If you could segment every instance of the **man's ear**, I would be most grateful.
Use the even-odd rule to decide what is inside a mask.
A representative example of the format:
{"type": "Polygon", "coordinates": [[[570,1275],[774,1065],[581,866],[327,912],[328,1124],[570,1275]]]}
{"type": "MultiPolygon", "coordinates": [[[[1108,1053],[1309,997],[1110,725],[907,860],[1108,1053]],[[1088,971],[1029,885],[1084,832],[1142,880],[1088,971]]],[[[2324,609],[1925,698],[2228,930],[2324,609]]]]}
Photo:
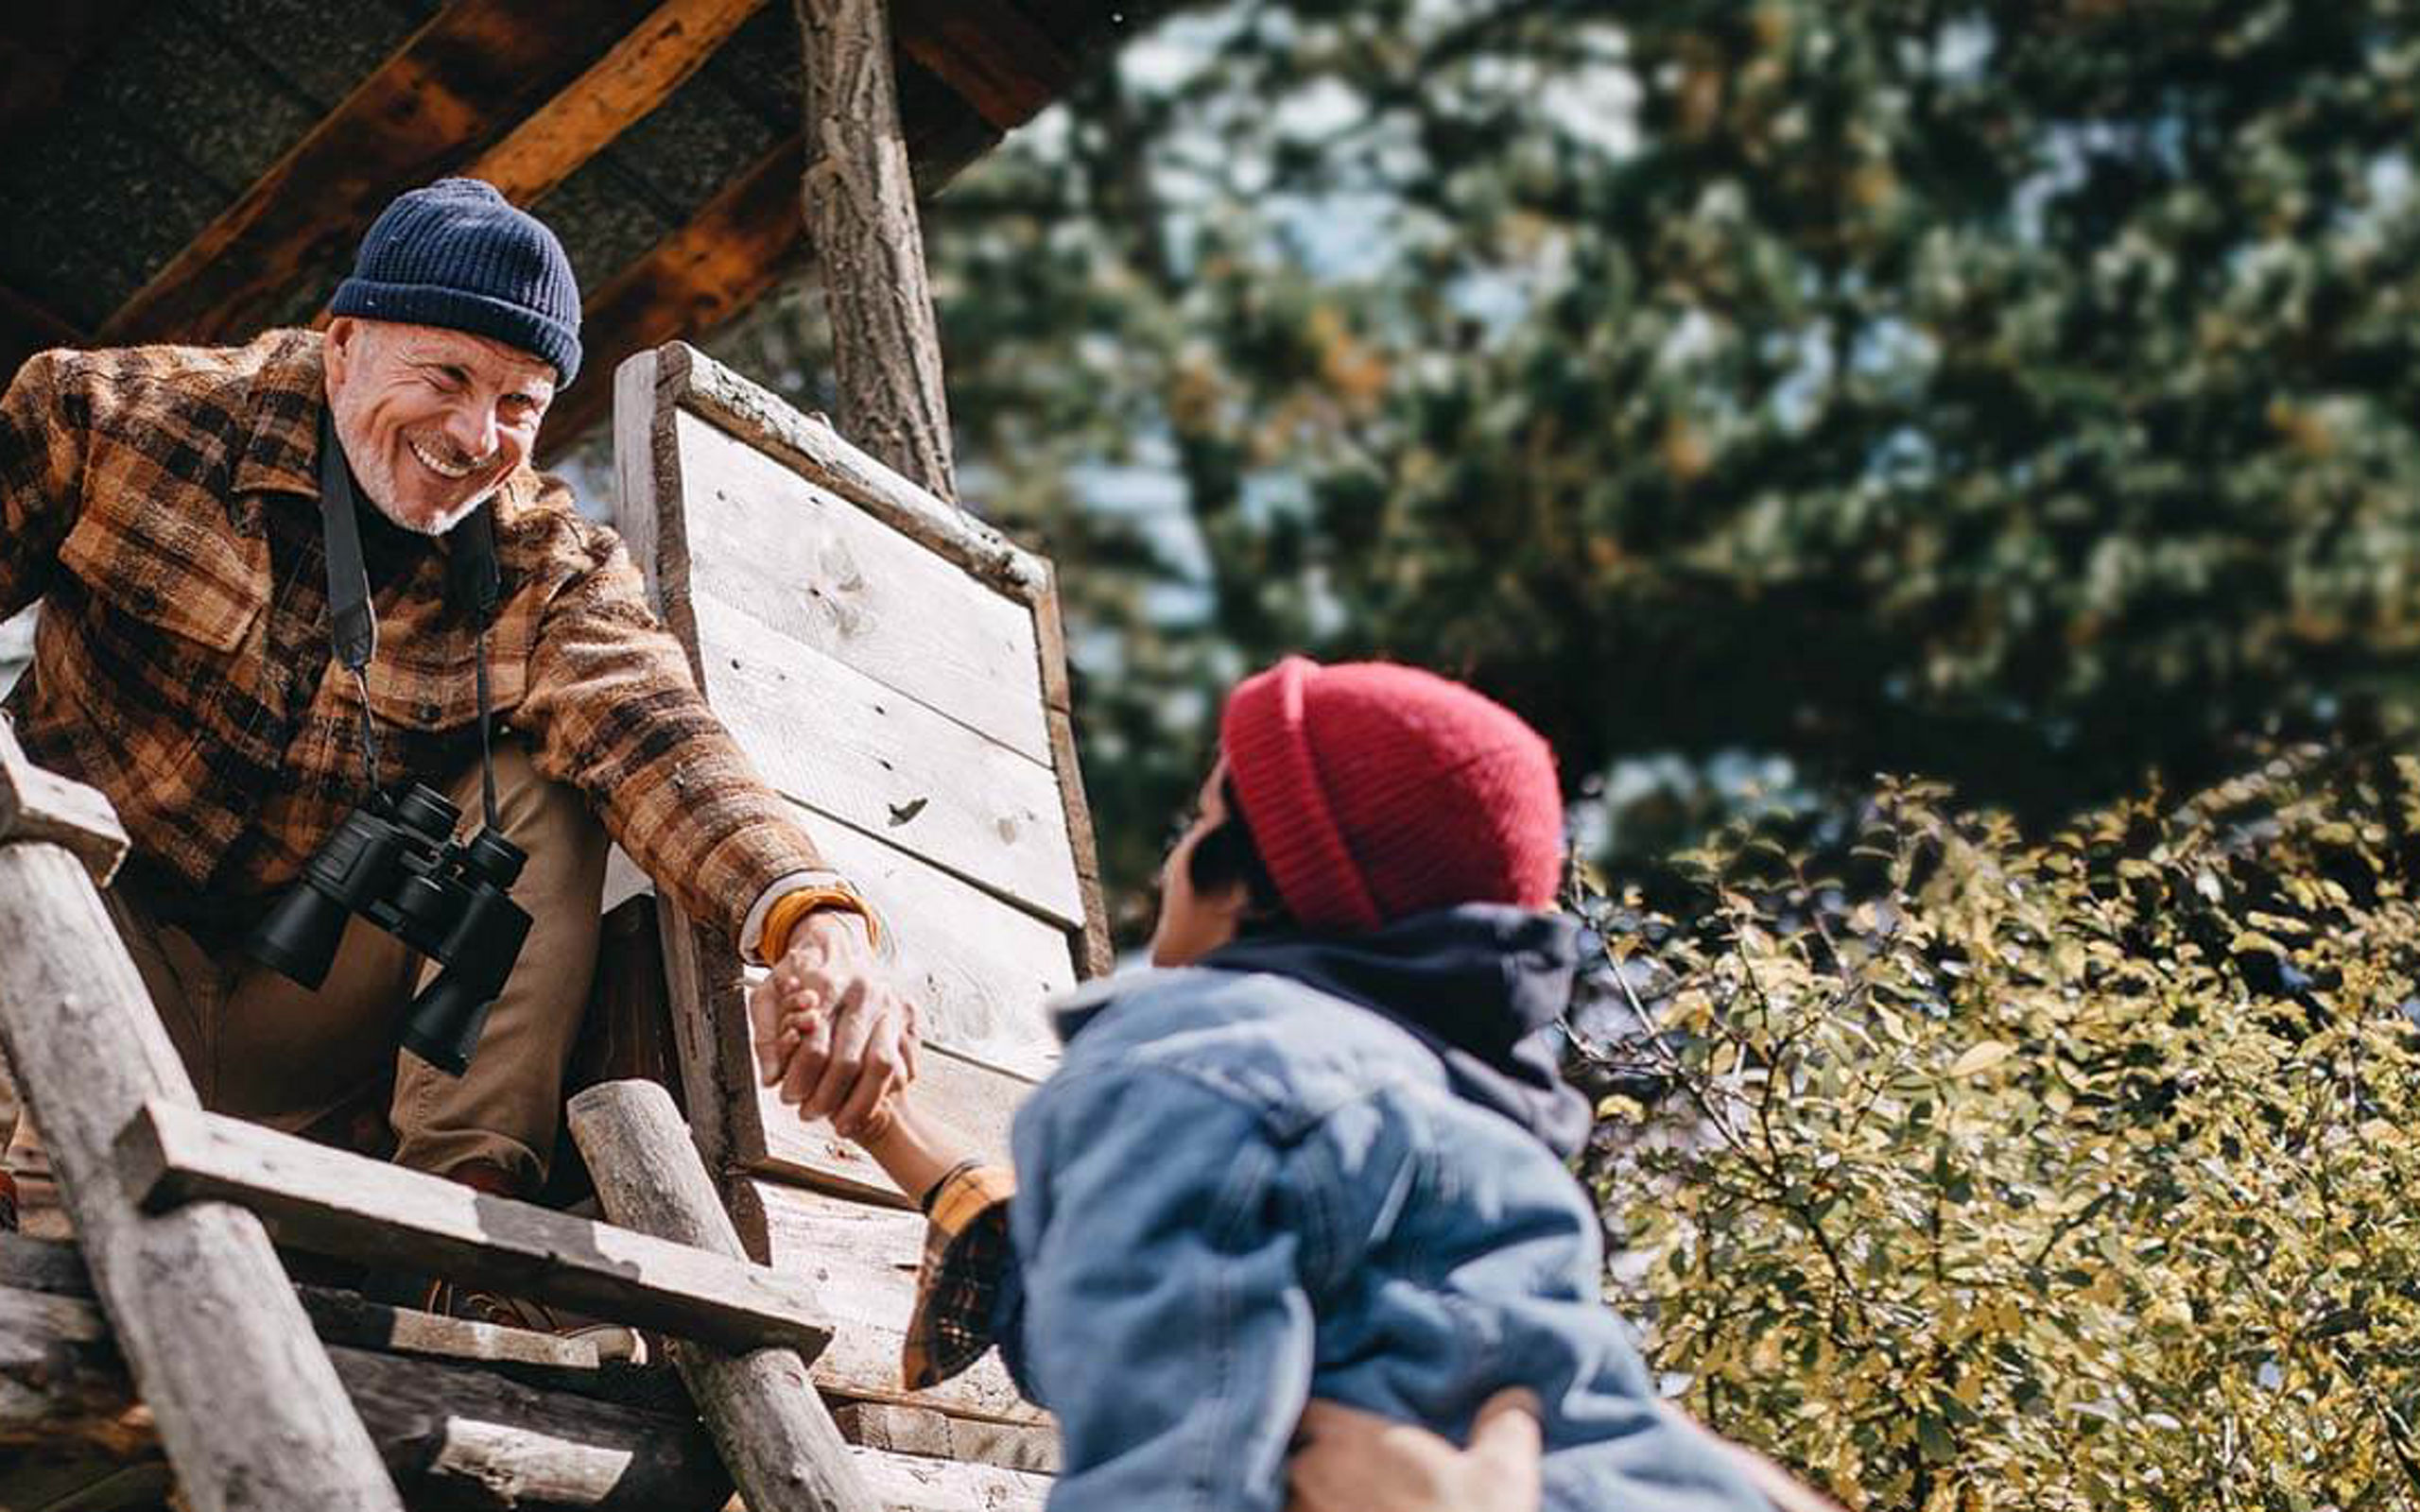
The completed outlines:
{"type": "Polygon", "coordinates": [[[357,320],[351,317],[336,317],[325,331],[323,346],[323,362],[328,387],[332,392],[342,385],[357,353],[361,329],[357,320]]]}

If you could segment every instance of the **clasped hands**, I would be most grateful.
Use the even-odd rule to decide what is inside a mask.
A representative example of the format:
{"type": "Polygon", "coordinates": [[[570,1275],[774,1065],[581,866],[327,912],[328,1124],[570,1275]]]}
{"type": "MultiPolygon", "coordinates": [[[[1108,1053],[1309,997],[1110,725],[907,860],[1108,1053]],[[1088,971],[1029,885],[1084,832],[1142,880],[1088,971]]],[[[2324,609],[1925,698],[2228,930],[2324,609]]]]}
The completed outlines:
{"type": "Polygon", "coordinates": [[[802,1119],[828,1118],[839,1135],[861,1143],[880,1136],[894,1115],[897,1096],[916,1076],[920,1039],[916,1010],[874,955],[864,920],[849,913],[825,908],[806,915],[792,930],[786,952],[751,989],[748,1000],[752,1045],[761,1084],[780,1087],[780,1100],[798,1108],[802,1119]]]}

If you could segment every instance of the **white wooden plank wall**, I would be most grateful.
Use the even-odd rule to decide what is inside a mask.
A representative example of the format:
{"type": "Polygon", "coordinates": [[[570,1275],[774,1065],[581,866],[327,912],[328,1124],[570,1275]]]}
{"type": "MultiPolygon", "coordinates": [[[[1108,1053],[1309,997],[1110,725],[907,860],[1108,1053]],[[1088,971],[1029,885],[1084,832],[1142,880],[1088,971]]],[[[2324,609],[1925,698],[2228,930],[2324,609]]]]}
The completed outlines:
{"type": "Polygon", "coordinates": [[[1081,927],[1082,902],[1060,793],[1052,770],[721,603],[700,588],[691,597],[707,698],[771,785],[816,813],[838,819],[1071,927],[1081,927]]]}
{"type": "Polygon", "coordinates": [[[1069,936],[1063,930],[993,897],[882,841],[810,814],[804,819],[827,861],[864,893],[885,925],[899,981],[920,1006],[924,1038],[1030,1077],[1046,1075],[1060,1057],[1056,1038],[1049,1026],[1045,1004],[1076,984],[1069,936]]]}
{"type": "Polygon", "coordinates": [[[676,415],[693,590],[717,599],[1045,765],[1051,763],[1032,615],[1027,608],[973,581],[957,566],[772,458],[684,410],[676,415]]]}

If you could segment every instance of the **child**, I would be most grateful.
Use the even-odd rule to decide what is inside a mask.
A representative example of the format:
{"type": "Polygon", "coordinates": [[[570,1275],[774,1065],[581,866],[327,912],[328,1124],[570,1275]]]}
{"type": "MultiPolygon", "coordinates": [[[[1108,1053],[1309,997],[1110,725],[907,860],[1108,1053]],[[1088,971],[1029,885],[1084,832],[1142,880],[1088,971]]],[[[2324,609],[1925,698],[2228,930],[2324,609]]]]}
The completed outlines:
{"type": "MultiPolygon", "coordinates": [[[[1235,689],[1197,816],[1167,859],[1151,970],[1088,985],[1056,1010],[1065,1058],[1014,1122],[1014,1174],[959,1160],[951,1136],[896,1099],[862,1140],[934,1220],[907,1363],[916,1385],[946,1378],[996,1342],[1021,1389],[1056,1414],[1063,1440],[1055,1512],[1184,1507],[1275,1510],[1285,1503],[1288,1450],[1310,1398],[1329,1399],[1464,1441],[1480,1405],[1502,1387],[1526,1387],[1542,1403],[1544,1505],[1640,1512],[1751,1512],[1766,1504],[1715,1443],[1668,1418],[1621,1322],[1600,1304],[1600,1229],[1588,1195],[1564,1168],[1589,1126],[1586,1104],[1558,1078],[1553,1024],[1568,999],[1580,952],[1578,925],[1547,909],[1560,873],[1563,810],[1550,750],[1513,714],[1464,687],[1408,666],[1321,665],[1294,657],[1235,689]]],[[[768,1082],[781,1076],[787,1044],[766,1045],[768,1082]]],[[[776,1005],[804,984],[778,979],[766,990],[776,1005]]]]}

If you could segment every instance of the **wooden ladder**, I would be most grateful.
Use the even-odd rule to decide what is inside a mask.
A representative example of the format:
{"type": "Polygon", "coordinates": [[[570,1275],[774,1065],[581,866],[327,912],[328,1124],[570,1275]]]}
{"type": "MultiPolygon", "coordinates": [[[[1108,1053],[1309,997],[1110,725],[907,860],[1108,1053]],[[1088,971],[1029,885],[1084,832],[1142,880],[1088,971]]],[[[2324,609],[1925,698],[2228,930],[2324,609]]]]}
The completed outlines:
{"type": "Polygon", "coordinates": [[[43,1135],[81,1253],[15,1238],[0,1249],[0,1446],[43,1425],[124,1450],[155,1432],[183,1505],[207,1512],[345,1512],[405,1506],[396,1479],[483,1486],[493,1503],[717,1505],[733,1482],[754,1512],[813,1507],[865,1512],[899,1502],[876,1493],[807,1377],[832,1332],[810,1280],[751,1263],[665,1088],[647,1082],[607,1083],[573,1100],[569,1121],[614,1225],[510,1200],[203,1111],[98,894],[125,852],[127,838],[101,795],[34,767],[0,724],[0,1040],[43,1135]],[[555,1394],[426,1360],[446,1353],[556,1370],[582,1364],[567,1342],[297,1291],[271,1247],[271,1237],[297,1248],[366,1263],[407,1266],[662,1332],[721,1462],[683,1418],[579,1408],[555,1394]],[[467,1399],[492,1406],[498,1433],[453,1435],[433,1453],[425,1427],[467,1399]],[[605,1453],[557,1452],[544,1429],[568,1417],[604,1425],[605,1453]]]}

